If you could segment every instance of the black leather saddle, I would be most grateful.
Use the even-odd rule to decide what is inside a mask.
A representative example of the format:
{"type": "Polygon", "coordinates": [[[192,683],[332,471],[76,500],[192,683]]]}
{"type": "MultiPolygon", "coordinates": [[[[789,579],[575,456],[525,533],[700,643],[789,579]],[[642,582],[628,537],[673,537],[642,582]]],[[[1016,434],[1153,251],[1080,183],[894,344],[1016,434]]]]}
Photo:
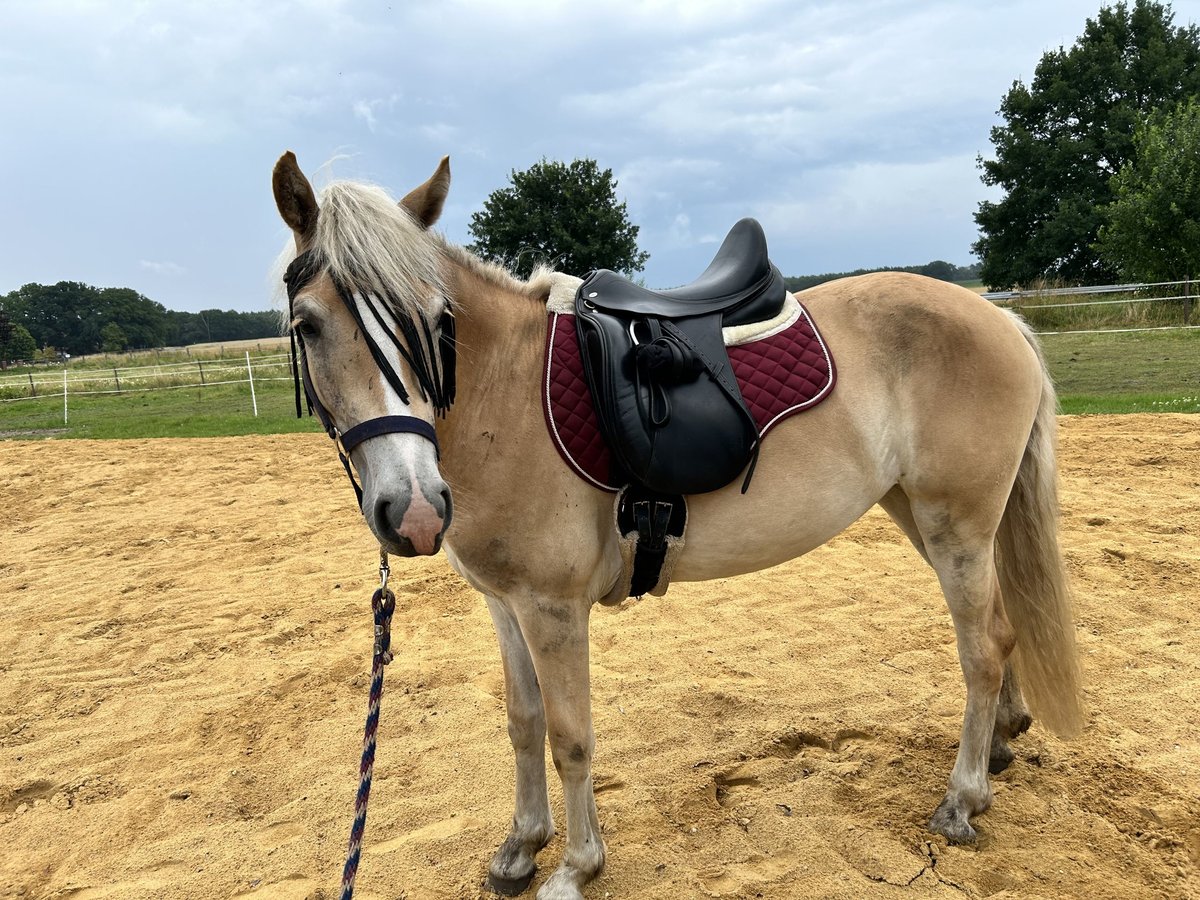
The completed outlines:
{"type": "Polygon", "coordinates": [[[758,428],[741,395],[723,342],[722,327],[770,320],[781,312],[786,294],[781,274],[768,258],[765,236],[758,222],[748,218],[735,224],[705,272],[690,285],[665,291],[647,290],[608,270],[593,271],[585,278],[575,297],[575,320],[586,378],[604,437],[629,481],[663,494],[695,494],[719,489],[734,480],[750,462],[757,449],[758,428]]]}

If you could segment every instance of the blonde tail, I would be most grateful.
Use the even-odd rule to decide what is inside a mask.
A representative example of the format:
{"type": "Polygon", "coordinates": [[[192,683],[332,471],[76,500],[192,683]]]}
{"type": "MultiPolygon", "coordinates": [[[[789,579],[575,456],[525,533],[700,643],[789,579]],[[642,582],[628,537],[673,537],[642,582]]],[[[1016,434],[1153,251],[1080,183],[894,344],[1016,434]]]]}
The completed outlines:
{"type": "Polygon", "coordinates": [[[1053,732],[1065,738],[1077,734],[1082,726],[1080,675],[1069,589],[1060,551],[1057,532],[1059,517],[1055,463],[1057,399],[1037,341],[1023,321],[1016,321],[1037,355],[1043,374],[1043,390],[1037,415],[996,537],[999,578],[1006,611],[1018,639],[1012,660],[1031,712],[1053,732]]]}

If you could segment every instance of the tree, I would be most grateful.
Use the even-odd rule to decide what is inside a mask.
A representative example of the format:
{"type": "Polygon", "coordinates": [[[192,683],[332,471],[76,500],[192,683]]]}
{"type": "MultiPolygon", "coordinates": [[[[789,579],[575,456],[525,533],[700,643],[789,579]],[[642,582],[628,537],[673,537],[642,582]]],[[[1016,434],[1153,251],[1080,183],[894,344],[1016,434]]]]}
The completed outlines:
{"type": "Polygon", "coordinates": [[[1102,210],[1105,223],[1100,230],[1096,249],[1104,261],[1121,274],[1121,278],[1150,282],[1186,279],[1200,274],[1200,104],[1195,98],[1150,119],[1135,133],[1135,158],[1113,177],[1112,186],[1115,200],[1102,210]]]}
{"type": "Polygon", "coordinates": [[[982,201],[975,216],[981,237],[972,247],[982,261],[981,278],[991,287],[1010,287],[1048,278],[1071,282],[1107,280],[1115,274],[1094,249],[1102,217],[1101,208],[1113,199],[1109,181],[1134,155],[1133,134],[1137,125],[1156,108],[1171,106],[1200,92],[1200,30],[1195,25],[1175,29],[1170,6],[1148,0],[1137,0],[1131,10],[1124,2],[1102,8],[1095,19],[1088,19],[1083,34],[1070,49],[1046,52],[1038,64],[1031,87],[1016,81],[1003,100],[999,112],[1007,123],[990,131],[997,158],[979,161],[984,184],[1001,187],[1006,195],[999,202],[982,201]]]}
{"type": "Polygon", "coordinates": [[[625,203],[616,201],[616,184],[611,169],[600,170],[594,159],[575,160],[569,164],[544,159],[523,172],[511,171],[511,186],[495,190],[484,203],[483,211],[473,214],[468,228],[475,240],[468,248],[482,257],[508,266],[516,275],[527,278],[539,262],[579,275],[593,269],[604,268],[629,274],[642,270],[650,254],[637,250],[638,226],[629,223],[625,203]]]}
{"type": "Polygon", "coordinates": [[[101,350],[106,353],[121,352],[128,348],[129,341],[123,329],[114,322],[109,322],[100,329],[101,350]]]}
{"type": "Polygon", "coordinates": [[[32,359],[37,352],[37,345],[30,333],[24,326],[12,323],[4,311],[0,309],[0,368],[5,368],[9,364],[13,362],[32,359]]]}
{"type": "Polygon", "coordinates": [[[81,283],[62,281],[52,285],[27,284],[2,298],[13,319],[26,327],[40,346],[53,346],[76,355],[96,352],[103,344],[102,331],[107,324],[117,324],[127,337],[129,346],[140,348],[163,345],[167,324],[166,311],[163,306],[127,288],[100,289],[81,283]]]}

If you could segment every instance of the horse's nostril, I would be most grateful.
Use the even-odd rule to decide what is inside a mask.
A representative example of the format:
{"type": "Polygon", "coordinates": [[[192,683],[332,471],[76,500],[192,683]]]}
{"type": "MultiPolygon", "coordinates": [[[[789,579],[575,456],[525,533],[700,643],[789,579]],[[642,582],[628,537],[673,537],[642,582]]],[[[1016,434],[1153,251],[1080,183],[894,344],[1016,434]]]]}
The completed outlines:
{"type": "Polygon", "coordinates": [[[375,505],[375,521],[378,531],[383,534],[387,534],[394,530],[389,519],[389,512],[391,505],[389,500],[380,499],[375,505]]]}
{"type": "Polygon", "coordinates": [[[444,522],[448,524],[452,511],[452,497],[448,486],[444,486],[440,493],[441,505],[441,514],[444,522]]]}

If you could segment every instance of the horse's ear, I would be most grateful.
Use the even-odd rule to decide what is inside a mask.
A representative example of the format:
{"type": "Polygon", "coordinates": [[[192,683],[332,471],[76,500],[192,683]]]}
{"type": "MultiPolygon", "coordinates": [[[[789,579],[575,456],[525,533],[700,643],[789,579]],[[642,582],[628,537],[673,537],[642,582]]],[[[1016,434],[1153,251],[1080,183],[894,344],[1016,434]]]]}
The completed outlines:
{"type": "Polygon", "coordinates": [[[278,210],[285,223],[293,230],[299,242],[310,239],[315,229],[319,212],[317,201],[310,183],[299,167],[295,154],[288,150],[280,158],[274,167],[272,180],[274,195],[278,210]]]}
{"type": "Polygon", "coordinates": [[[413,190],[400,201],[400,205],[405,209],[425,228],[432,226],[440,216],[450,185],[449,156],[444,156],[439,164],[434,174],[424,183],[413,190]]]}

